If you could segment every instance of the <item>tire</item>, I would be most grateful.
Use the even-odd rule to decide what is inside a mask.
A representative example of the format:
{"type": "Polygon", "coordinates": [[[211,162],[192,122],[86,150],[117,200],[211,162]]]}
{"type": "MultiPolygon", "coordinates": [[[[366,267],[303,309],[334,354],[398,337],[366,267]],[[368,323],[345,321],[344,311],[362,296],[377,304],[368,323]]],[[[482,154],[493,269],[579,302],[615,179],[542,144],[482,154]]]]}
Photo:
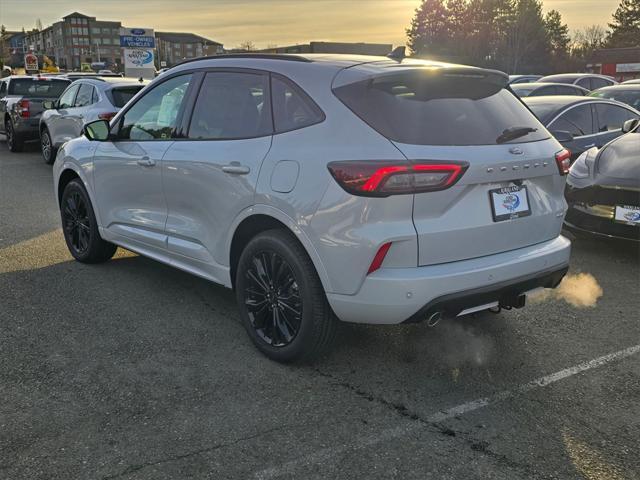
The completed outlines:
{"type": "Polygon", "coordinates": [[[75,179],[68,183],[63,192],[60,209],[63,231],[67,247],[74,258],[83,263],[100,263],[109,260],[115,253],[117,246],[102,239],[99,234],[96,218],[88,195],[80,179],[75,179]]]}
{"type": "Polygon", "coordinates": [[[5,133],[7,146],[10,151],[15,153],[20,152],[23,150],[24,145],[23,141],[20,137],[15,131],[13,125],[13,123],[10,119],[5,121],[5,133]]]}
{"type": "Polygon", "coordinates": [[[325,293],[316,271],[306,252],[297,240],[285,230],[269,230],[259,234],[250,241],[241,254],[236,273],[235,289],[242,322],[255,346],[269,358],[279,362],[309,362],[322,355],[333,342],[337,321],[326,299],[325,293]]]}
{"type": "Polygon", "coordinates": [[[40,140],[41,150],[44,162],[49,165],[54,163],[56,157],[57,149],[53,146],[50,134],[47,128],[44,127],[40,135],[40,140]]]}

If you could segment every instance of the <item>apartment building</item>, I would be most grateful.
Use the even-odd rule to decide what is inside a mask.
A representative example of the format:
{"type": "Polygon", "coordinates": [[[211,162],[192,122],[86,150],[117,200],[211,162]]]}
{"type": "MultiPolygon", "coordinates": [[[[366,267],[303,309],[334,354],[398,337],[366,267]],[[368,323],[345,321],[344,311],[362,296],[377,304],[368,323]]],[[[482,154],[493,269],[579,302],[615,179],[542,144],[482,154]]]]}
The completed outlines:
{"type": "Polygon", "coordinates": [[[222,44],[192,33],[180,32],[155,32],[156,42],[156,55],[159,66],[163,66],[170,67],[184,60],[197,57],[213,55],[224,53],[223,45],[222,44]]]}
{"type": "Polygon", "coordinates": [[[117,67],[122,64],[122,55],[120,46],[119,31],[122,23],[118,21],[103,21],[77,12],[73,12],[54,24],[38,32],[34,31],[27,33],[26,42],[36,53],[42,53],[53,59],[59,67],[69,70],[79,68],[82,63],[89,63],[101,61],[117,67]]]}

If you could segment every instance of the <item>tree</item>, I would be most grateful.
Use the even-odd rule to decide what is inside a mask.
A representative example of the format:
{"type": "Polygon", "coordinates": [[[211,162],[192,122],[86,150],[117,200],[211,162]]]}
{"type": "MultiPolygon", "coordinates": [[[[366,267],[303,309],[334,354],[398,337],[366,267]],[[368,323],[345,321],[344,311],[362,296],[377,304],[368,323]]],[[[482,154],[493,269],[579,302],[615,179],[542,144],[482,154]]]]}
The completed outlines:
{"type": "Polygon", "coordinates": [[[565,66],[568,60],[571,40],[569,36],[569,30],[567,25],[563,24],[561,14],[555,10],[550,10],[545,16],[544,21],[550,48],[551,60],[551,66],[554,71],[558,70],[565,66]]]}
{"type": "Polygon", "coordinates": [[[248,52],[256,50],[256,48],[253,42],[249,40],[248,41],[242,42],[239,46],[238,48],[241,50],[247,51],[248,52]]]}
{"type": "Polygon", "coordinates": [[[36,21],[35,26],[35,30],[39,32],[43,30],[43,26],[42,22],[40,18],[39,17],[36,21]]]}
{"type": "Polygon", "coordinates": [[[517,0],[512,11],[507,13],[505,20],[507,24],[507,33],[505,44],[501,50],[498,58],[501,68],[510,73],[517,73],[540,72],[549,68],[550,60],[549,56],[551,48],[542,11],[542,5],[540,0],[517,0]]]}
{"type": "Polygon", "coordinates": [[[426,55],[437,56],[444,54],[449,38],[449,28],[447,10],[444,4],[444,0],[422,0],[422,2],[416,10],[410,26],[406,31],[408,38],[408,46],[415,55],[422,56],[426,55]]]}
{"type": "Polygon", "coordinates": [[[619,6],[613,15],[613,22],[608,24],[611,30],[607,38],[606,43],[608,47],[629,47],[640,46],[640,0],[622,0],[619,6]]]}

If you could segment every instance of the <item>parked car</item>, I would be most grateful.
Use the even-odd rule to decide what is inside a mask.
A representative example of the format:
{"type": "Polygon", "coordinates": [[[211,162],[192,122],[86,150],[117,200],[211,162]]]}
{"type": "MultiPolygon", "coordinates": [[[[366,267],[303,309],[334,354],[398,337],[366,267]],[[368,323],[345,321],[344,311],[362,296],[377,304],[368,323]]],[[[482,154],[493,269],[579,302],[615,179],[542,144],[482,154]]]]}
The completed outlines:
{"type": "Polygon", "coordinates": [[[18,152],[22,150],[25,142],[38,139],[40,117],[43,110],[43,102],[49,100],[55,100],[69,84],[70,80],[57,77],[31,76],[10,76],[0,80],[0,132],[6,136],[7,147],[13,152],[18,152]]]}
{"type": "Polygon", "coordinates": [[[573,74],[556,74],[543,77],[538,80],[538,82],[547,83],[561,83],[578,85],[591,91],[603,87],[618,84],[615,80],[610,77],[602,75],[594,74],[575,73],[573,74]]]}
{"type": "Polygon", "coordinates": [[[589,96],[594,97],[612,99],[629,105],[637,110],[640,110],[640,84],[620,84],[609,87],[605,87],[591,92],[589,96]]]}
{"type": "Polygon", "coordinates": [[[550,96],[546,97],[526,97],[522,99],[547,128],[571,153],[572,161],[585,151],[595,146],[599,148],[611,140],[622,134],[622,127],[625,121],[640,117],[640,112],[625,104],[612,100],[590,97],[562,96],[550,96]]]}
{"type": "Polygon", "coordinates": [[[628,120],[623,128],[623,132],[629,132],[608,143],[601,149],[593,148],[583,153],[571,167],[567,182],[566,195],[569,208],[565,222],[572,229],[608,236],[640,241],[640,154],[640,120],[628,120]]]}
{"type": "Polygon", "coordinates": [[[63,92],[58,100],[43,103],[45,110],[41,116],[39,130],[42,155],[45,162],[50,164],[54,162],[57,150],[62,144],[71,139],[81,135],[84,124],[98,119],[109,120],[114,117],[119,110],[149,82],[142,83],[132,79],[126,80],[122,78],[96,79],[89,78],[75,81],[63,92]]]}
{"type": "Polygon", "coordinates": [[[633,79],[622,82],[623,85],[627,85],[629,84],[633,85],[640,84],[640,78],[636,79],[633,79]]]}
{"type": "Polygon", "coordinates": [[[543,75],[509,75],[509,79],[508,83],[512,85],[518,84],[527,83],[537,82],[543,75]]]}
{"type": "Polygon", "coordinates": [[[534,82],[530,83],[514,84],[510,85],[511,89],[520,97],[528,97],[554,95],[566,95],[583,96],[588,95],[590,91],[577,85],[558,83],[545,83],[534,82]]]}
{"type": "Polygon", "coordinates": [[[97,79],[104,78],[114,77],[123,79],[124,75],[120,73],[106,73],[84,72],[69,72],[64,74],[65,77],[73,81],[82,79],[97,78],[97,79]]]}
{"type": "Polygon", "coordinates": [[[539,287],[555,287],[566,273],[571,243],[560,234],[565,210],[564,189],[569,155],[527,108],[507,89],[508,76],[498,71],[424,61],[342,55],[241,55],[213,57],[185,62],[157,78],[108,122],[101,120],[85,125],[85,135],[61,146],[54,167],[54,179],[66,243],[72,255],[80,262],[94,263],[109,260],[118,245],[236,290],[241,320],[255,345],[273,360],[290,361],[315,357],[331,343],[336,318],[349,322],[388,324],[426,320],[434,325],[442,315],[455,316],[495,307],[523,307],[526,293],[539,287]]]}

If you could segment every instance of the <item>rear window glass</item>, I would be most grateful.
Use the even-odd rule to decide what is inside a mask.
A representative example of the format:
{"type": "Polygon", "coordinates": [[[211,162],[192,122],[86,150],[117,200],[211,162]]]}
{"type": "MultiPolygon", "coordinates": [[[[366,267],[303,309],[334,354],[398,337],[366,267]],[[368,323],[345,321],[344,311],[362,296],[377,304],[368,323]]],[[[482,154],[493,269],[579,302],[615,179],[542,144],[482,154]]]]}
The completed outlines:
{"type": "Polygon", "coordinates": [[[637,90],[614,90],[600,91],[594,92],[589,96],[611,99],[619,101],[627,104],[637,109],[640,109],[640,88],[637,90]]]}
{"type": "Polygon", "coordinates": [[[9,88],[9,95],[33,97],[58,98],[68,85],[70,82],[61,80],[39,79],[26,78],[24,79],[14,79],[10,81],[9,88]]]}
{"type": "Polygon", "coordinates": [[[112,104],[116,107],[121,108],[143,88],[143,86],[134,86],[132,87],[127,87],[115,88],[111,89],[110,94],[110,99],[112,104]]]}
{"type": "Polygon", "coordinates": [[[549,138],[547,131],[517,98],[511,92],[474,77],[437,75],[433,76],[419,70],[414,72],[381,76],[335,88],[334,92],[338,98],[363,120],[387,138],[402,143],[424,145],[495,145],[505,130],[523,127],[537,130],[513,139],[508,143],[529,142],[549,138]]]}

